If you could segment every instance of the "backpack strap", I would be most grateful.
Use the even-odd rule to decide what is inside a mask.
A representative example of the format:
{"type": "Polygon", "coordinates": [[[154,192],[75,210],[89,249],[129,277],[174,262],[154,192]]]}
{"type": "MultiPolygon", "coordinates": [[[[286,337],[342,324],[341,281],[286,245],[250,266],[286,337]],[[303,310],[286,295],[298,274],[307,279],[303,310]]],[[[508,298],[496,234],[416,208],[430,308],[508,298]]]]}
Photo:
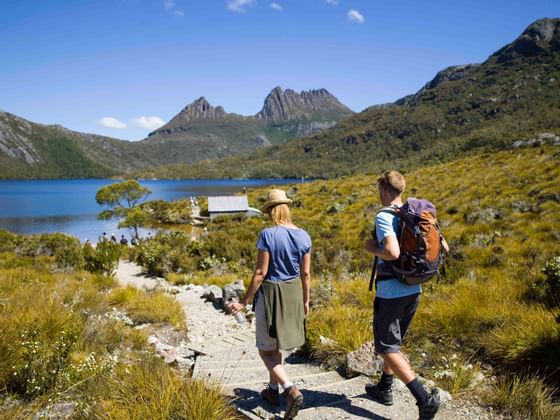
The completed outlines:
{"type": "MultiPolygon", "coordinates": [[[[377,290],[377,282],[382,279],[377,276],[377,269],[379,258],[378,256],[375,256],[369,283],[368,291],[373,291],[373,285],[375,284],[377,290]]],[[[385,207],[378,211],[377,215],[382,212],[391,214],[397,216],[399,215],[399,210],[397,206],[388,206],[390,207],[385,207]]],[[[375,238],[375,228],[373,232],[375,238]]]]}

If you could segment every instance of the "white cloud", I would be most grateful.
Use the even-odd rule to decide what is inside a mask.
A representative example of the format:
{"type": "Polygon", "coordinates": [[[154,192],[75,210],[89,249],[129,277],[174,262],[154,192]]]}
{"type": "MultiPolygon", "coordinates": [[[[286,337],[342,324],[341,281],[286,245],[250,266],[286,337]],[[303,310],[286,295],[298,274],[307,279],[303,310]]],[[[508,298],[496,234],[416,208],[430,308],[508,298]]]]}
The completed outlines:
{"type": "Polygon", "coordinates": [[[274,2],[270,4],[270,7],[275,10],[278,11],[282,11],[283,9],[283,7],[279,4],[274,2]]]}
{"type": "Polygon", "coordinates": [[[347,14],[347,16],[349,20],[357,23],[362,24],[365,22],[365,18],[364,17],[360,12],[354,9],[351,9],[347,14]]]}
{"type": "Polygon", "coordinates": [[[237,12],[245,12],[247,8],[255,3],[255,0],[228,0],[227,4],[227,8],[232,11],[237,12]]]}
{"type": "Polygon", "coordinates": [[[167,12],[174,15],[178,16],[182,16],[184,15],[184,11],[182,9],[178,8],[176,2],[173,0],[164,0],[164,7],[167,12]]]}
{"type": "Polygon", "coordinates": [[[166,124],[160,117],[156,116],[142,116],[133,119],[133,124],[141,128],[148,130],[155,130],[166,124]]]}
{"type": "Polygon", "coordinates": [[[337,5],[339,4],[339,0],[325,0],[326,3],[332,5],[337,5]]]}
{"type": "Polygon", "coordinates": [[[99,120],[99,123],[102,127],[116,129],[127,129],[128,125],[125,123],[115,118],[111,117],[104,117],[99,120]]]}

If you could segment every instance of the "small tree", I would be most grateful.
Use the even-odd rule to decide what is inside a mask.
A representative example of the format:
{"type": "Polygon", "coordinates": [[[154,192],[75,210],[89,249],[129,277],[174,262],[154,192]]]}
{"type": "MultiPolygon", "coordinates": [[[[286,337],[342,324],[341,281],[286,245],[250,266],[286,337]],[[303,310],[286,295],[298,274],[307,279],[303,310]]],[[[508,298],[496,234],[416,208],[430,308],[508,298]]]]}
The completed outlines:
{"type": "Polygon", "coordinates": [[[147,199],[151,192],[148,188],[142,186],[135,180],[127,180],[122,182],[108,185],[99,189],[96,195],[96,202],[106,208],[97,216],[102,219],[111,219],[120,220],[119,227],[127,227],[134,231],[134,236],[138,239],[138,229],[142,223],[146,222],[147,218],[141,216],[141,210],[136,206],[147,199]]]}

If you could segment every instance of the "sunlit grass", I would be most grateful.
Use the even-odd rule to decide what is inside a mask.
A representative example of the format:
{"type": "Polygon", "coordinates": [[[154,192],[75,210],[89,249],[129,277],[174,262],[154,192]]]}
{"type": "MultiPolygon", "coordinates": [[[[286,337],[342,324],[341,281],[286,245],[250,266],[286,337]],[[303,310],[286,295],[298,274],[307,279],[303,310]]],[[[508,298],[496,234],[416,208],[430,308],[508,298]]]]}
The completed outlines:
{"type": "Polygon", "coordinates": [[[198,381],[181,378],[178,373],[166,366],[161,360],[150,359],[139,361],[128,366],[121,366],[108,378],[105,389],[100,389],[101,398],[93,408],[93,418],[118,420],[125,419],[137,420],[150,419],[156,420],[177,419],[201,420],[212,419],[236,419],[235,410],[221,395],[218,388],[198,381]]]}
{"type": "Polygon", "coordinates": [[[123,306],[132,320],[137,323],[156,323],[167,322],[180,329],[186,329],[185,319],[185,315],[181,307],[174,298],[160,291],[145,292],[128,285],[128,287],[115,289],[108,295],[108,300],[111,305],[116,305],[123,306]]]}
{"type": "Polygon", "coordinates": [[[548,420],[560,418],[560,406],[553,402],[554,389],[549,388],[544,385],[542,380],[535,376],[522,377],[520,376],[507,376],[509,377],[500,378],[492,388],[492,390],[488,397],[489,402],[493,404],[514,418],[523,418],[541,420],[548,420]]]}

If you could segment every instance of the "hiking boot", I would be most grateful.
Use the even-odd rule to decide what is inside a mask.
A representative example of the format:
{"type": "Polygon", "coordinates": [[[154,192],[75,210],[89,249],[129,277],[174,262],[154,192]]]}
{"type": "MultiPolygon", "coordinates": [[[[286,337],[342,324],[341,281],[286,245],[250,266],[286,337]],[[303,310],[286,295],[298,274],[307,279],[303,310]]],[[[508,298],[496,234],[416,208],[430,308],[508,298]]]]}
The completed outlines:
{"type": "Polygon", "coordinates": [[[389,406],[393,405],[393,399],[392,392],[391,388],[386,390],[382,390],[376,385],[370,384],[366,384],[365,389],[367,395],[377,402],[384,405],[389,406]]]}
{"type": "Polygon", "coordinates": [[[272,388],[268,387],[264,389],[263,389],[260,394],[261,398],[266,401],[272,405],[276,406],[280,405],[279,389],[273,390],[272,388]]]}
{"type": "Polygon", "coordinates": [[[303,396],[301,392],[293,385],[285,390],[284,390],[283,394],[287,401],[287,406],[286,411],[284,416],[284,420],[292,419],[296,417],[299,410],[303,404],[303,396]]]}
{"type": "Polygon", "coordinates": [[[430,420],[434,418],[440,406],[440,400],[438,388],[434,388],[431,393],[427,400],[423,405],[419,405],[419,420],[430,420]]]}

